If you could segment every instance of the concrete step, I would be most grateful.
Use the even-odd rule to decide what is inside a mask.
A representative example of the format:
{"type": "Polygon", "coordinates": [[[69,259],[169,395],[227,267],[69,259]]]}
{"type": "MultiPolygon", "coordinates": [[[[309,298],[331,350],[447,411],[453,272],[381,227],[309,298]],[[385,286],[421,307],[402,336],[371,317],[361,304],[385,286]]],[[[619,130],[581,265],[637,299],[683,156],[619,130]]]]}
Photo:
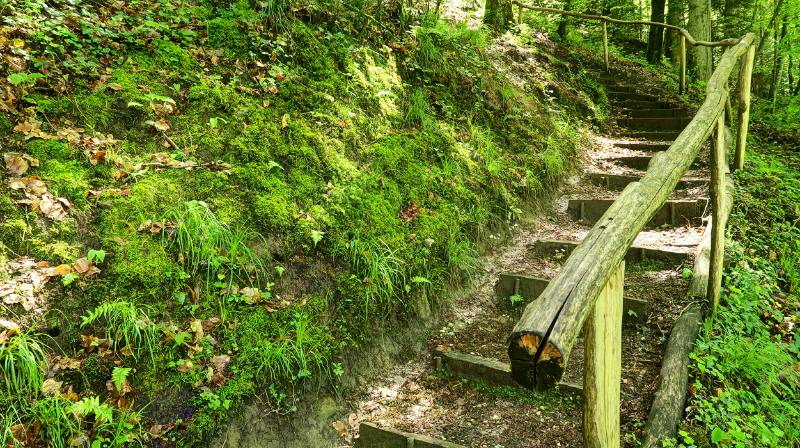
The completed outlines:
{"type": "Polygon", "coordinates": [[[634,92],[610,91],[609,95],[615,99],[621,101],[631,100],[634,101],[650,101],[652,102],[659,101],[659,98],[653,95],[634,92]]]}
{"type": "MultiPolygon", "coordinates": [[[[663,225],[680,226],[689,223],[700,226],[703,214],[707,206],[708,198],[702,198],[694,200],[668,200],[655,214],[648,223],[648,227],[658,227],[663,225]]],[[[615,199],[570,199],[568,203],[567,212],[572,219],[579,220],[591,224],[596,223],[613,203],[615,199]]]]}
{"type": "Polygon", "coordinates": [[[671,143],[634,142],[630,142],[628,143],[615,143],[614,146],[626,149],[642,151],[647,152],[660,152],[668,150],[671,145],[671,143]]]}
{"type": "Polygon", "coordinates": [[[617,121],[619,125],[630,129],[648,131],[658,131],[681,130],[692,120],[687,117],[666,117],[664,118],[623,118],[617,121]]]}
{"type": "MultiPolygon", "coordinates": [[[[642,176],[617,174],[595,172],[586,173],[588,180],[592,183],[606,188],[610,190],[619,191],[623,189],[630,183],[640,180],[642,176]]],[[[708,184],[707,180],[699,178],[684,178],[679,181],[676,188],[680,190],[700,187],[708,184]]]]}
{"type": "MultiPolygon", "coordinates": [[[[506,299],[512,296],[518,295],[525,299],[512,305],[516,307],[523,308],[528,303],[537,299],[548,285],[550,280],[536,277],[509,273],[501,273],[495,287],[495,293],[498,298],[506,299]]],[[[648,316],[653,305],[643,300],[623,297],[623,319],[625,323],[634,324],[646,322],[648,316]]]]}
{"type": "Polygon", "coordinates": [[[689,117],[689,112],[685,109],[679,108],[663,109],[659,108],[657,109],[624,109],[622,112],[632,118],[656,118],[685,117],[689,117]]]}
{"type": "Polygon", "coordinates": [[[355,445],[358,448],[406,448],[410,447],[421,448],[467,448],[462,445],[429,437],[424,435],[414,434],[383,427],[367,422],[361,422],[359,426],[359,435],[355,445]]]}
{"type": "MultiPolygon", "coordinates": [[[[626,253],[625,260],[629,264],[647,261],[660,261],[676,267],[689,261],[690,253],[674,251],[637,246],[631,246],[626,253]]],[[[534,255],[540,257],[551,257],[555,255],[560,254],[565,257],[569,256],[574,249],[578,246],[579,241],[549,239],[536,240],[532,245],[529,245],[534,255]]]]}
{"type": "MultiPolygon", "coordinates": [[[[433,355],[437,368],[444,368],[453,374],[466,378],[480,381],[493,386],[505,386],[522,387],[515,382],[512,377],[510,364],[498,360],[455,351],[448,351],[434,350],[433,355]]],[[[582,385],[562,382],[556,386],[561,391],[578,395],[583,395],[582,385]]],[[[415,443],[414,447],[420,446],[415,443]]]]}
{"type": "Polygon", "coordinates": [[[620,101],[616,104],[624,109],[632,110],[645,109],[672,109],[676,108],[676,104],[670,102],[664,101],[653,101],[631,100],[626,100],[624,101],[620,101]]]}
{"type": "MultiPolygon", "coordinates": [[[[647,170],[652,159],[652,156],[623,156],[601,159],[602,160],[633,169],[638,170],[645,171],[647,170]]],[[[693,169],[697,169],[702,165],[696,160],[691,166],[693,169]]]]}
{"type": "Polygon", "coordinates": [[[624,136],[632,138],[645,139],[653,141],[674,141],[681,132],[673,129],[672,131],[636,131],[626,132],[624,136]]]}

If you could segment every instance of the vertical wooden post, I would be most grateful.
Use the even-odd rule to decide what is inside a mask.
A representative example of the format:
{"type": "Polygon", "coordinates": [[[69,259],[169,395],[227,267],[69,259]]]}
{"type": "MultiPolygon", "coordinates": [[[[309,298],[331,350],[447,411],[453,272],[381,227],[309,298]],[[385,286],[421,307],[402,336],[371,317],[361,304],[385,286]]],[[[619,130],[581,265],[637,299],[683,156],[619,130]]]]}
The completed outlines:
{"type": "Polygon", "coordinates": [[[713,221],[711,232],[711,242],[707,296],[711,311],[715,312],[720,300],[724,251],[724,241],[726,221],[723,211],[725,195],[724,191],[726,159],[724,111],[717,120],[717,124],[711,156],[711,201],[713,221]]]}
{"type": "Polygon", "coordinates": [[[519,6],[518,13],[518,18],[517,23],[520,24],[522,23],[522,18],[523,8],[520,4],[519,6]]]}
{"type": "Polygon", "coordinates": [[[739,118],[734,165],[734,170],[741,170],[743,167],[749,123],[750,102],[751,80],[753,66],[755,54],[755,46],[751,45],[741,59],[741,68],[739,80],[738,116],[739,118]]]}
{"type": "Polygon", "coordinates": [[[612,275],[599,297],[585,325],[584,374],[584,447],[589,448],[620,448],[620,393],[621,371],[622,308],[625,264],[623,260],[612,275]]]}
{"type": "Polygon", "coordinates": [[[607,22],[604,20],[601,21],[603,38],[604,61],[605,71],[609,72],[610,68],[609,57],[608,38],[607,27],[607,22]]]}
{"type": "Polygon", "coordinates": [[[679,61],[679,94],[682,94],[686,92],[686,71],[687,67],[686,50],[686,38],[681,32],[679,35],[679,50],[680,54],[679,61]]]}

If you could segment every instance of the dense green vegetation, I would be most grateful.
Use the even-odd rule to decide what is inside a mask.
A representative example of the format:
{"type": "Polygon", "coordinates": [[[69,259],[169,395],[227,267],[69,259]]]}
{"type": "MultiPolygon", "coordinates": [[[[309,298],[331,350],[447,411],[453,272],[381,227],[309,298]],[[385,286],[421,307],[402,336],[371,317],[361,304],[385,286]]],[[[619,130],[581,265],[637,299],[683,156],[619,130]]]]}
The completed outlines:
{"type": "MultiPolygon", "coordinates": [[[[0,396],[2,440],[14,446],[38,439],[51,446],[141,443],[155,436],[197,447],[249,398],[265,393],[278,412],[291,412],[309,384],[334,384],[348,369],[346,353],[360,350],[381,323],[431,312],[447,286],[469,281],[478,267],[478,248],[503,234],[532,199],[549,192],[567,170],[577,148],[576,119],[602,115],[605,98],[587,76],[557,82],[561,100],[551,99],[553,82],[532,68],[522,83],[506,74],[502,54],[489,50],[490,31],[446,23],[424,5],[353,5],[349,2],[231,2],[166,0],[155,2],[49,2],[1,3],[0,46],[4,52],[0,125],[5,166],[0,195],[0,281],[5,283],[0,354],[4,383],[0,396]]],[[[572,69],[550,54],[538,53],[552,73],[572,69]]]]}
{"type": "Polygon", "coordinates": [[[731,258],[725,281],[723,300],[717,316],[707,320],[693,355],[691,392],[686,426],[679,437],[679,446],[758,446],[775,447],[796,446],[800,441],[800,432],[796,424],[800,415],[800,339],[797,328],[800,317],[800,210],[800,158],[795,150],[763,142],[757,135],[745,171],[737,175],[736,202],[730,224],[732,242],[728,247],[731,258]]]}

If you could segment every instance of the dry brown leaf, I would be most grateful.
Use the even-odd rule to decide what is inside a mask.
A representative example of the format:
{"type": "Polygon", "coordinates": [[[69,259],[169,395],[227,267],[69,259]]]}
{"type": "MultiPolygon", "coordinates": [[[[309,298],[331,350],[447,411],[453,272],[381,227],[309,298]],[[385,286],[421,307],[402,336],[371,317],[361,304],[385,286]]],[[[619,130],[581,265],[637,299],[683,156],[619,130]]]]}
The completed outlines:
{"type": "Polygon", "coordinates": [[[117,83],[110,83],[106,85],[109,89],[116,91],[118,91],[123,90],[123,86],[121,84],[117,83]]]}
{"type": "Polygon", "coordinates": [[[60,390],[63,383],[52,378],[49,378],[44,380],[42,384],[42,393],[46,396],[55,397],[61,394],[60,390]]]}
{"type": "Polygon", "coordinates": [[[215,371],[219,373],[222,373],[230,362],[231,360],[230,356],[226,355],[216,355],[210,358],[209,362],[214,365],[215,371]]]}
{"type": "Polygon", "coordinates": [[[18,177],[24,174],[28,170],[30,165],[28,161],[23,155],[16,153],[12,153],[10,152],[3,155],[7,173],[10,175],[8,176],[18,177]]]}
{"type": "Polygon", "coordinates": [[[335,430],[336,429],[339,436],[343,438],[347,435],[347,431],[345,423],[342,421],[338,420],[331,423],[335,430]]]}

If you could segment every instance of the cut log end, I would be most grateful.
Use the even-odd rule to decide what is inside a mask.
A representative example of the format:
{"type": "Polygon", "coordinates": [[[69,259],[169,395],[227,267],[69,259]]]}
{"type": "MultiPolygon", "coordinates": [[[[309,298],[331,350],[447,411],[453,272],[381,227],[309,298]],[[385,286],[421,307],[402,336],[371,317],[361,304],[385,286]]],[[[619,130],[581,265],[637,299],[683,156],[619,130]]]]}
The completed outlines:
{"type": "Polygon", "coordinates": [[[543,390],[555,387],[563,376],[564,368],[564,359],[560,350],[548,341],[540,350],[541,340],[540,336],[533,334],[522,334],[520,335],[512,335],[508,352],[511,363],[511,375],[516,382],[529,389],[543,390]]]}

